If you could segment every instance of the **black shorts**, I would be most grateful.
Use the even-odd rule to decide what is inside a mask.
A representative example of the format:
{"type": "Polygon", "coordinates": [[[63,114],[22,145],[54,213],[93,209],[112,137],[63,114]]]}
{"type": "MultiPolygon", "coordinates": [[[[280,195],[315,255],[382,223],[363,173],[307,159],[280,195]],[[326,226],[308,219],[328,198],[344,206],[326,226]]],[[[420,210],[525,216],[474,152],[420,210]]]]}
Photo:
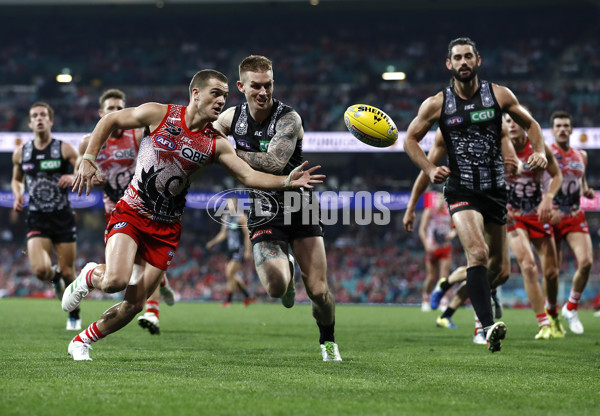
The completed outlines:
{"type": "Polygon", "coordinates": [[[490,222],[502,225],[506,225],[507,203],[507,192],[504,188],[482,191],[478,191],[446,184],[444,187],[444,196],[451,216],[457,212],[465,210],[474,210],[482,214],[485,224],[490,222]]]}
{"type": "Polygon", "coordinates": [[[245,249],[245,248],[246,247],[242,246],[241,247],[235,250],[228,250],[228,256],[229,260],[236,260],[234,261],[242,262],[245,249]]]}
{"type": "Polygon", "coordinates": [[[264,241],[284,241],[290,243],[296,239],[317,236],[323,237],[323,229],[320,220],[315,220],[315,217],[308,219],[303,217],[302,210],[291,214],[289,218],[285,218],[280,214],[271,220],[265,223],[253,226],[249,219],[249,225],[250,237],[252,244],[264,241]]]}
{"type": "Polygon", "coordinates": [[[74,211],[68,209],[49,213],[45,213],[34,211],[29,211],[27,217],[26,223],[27,227],[27,239],[38,237],[49,238],[54,243],[67,243],[76,241],[76,227],[74,211]]]}

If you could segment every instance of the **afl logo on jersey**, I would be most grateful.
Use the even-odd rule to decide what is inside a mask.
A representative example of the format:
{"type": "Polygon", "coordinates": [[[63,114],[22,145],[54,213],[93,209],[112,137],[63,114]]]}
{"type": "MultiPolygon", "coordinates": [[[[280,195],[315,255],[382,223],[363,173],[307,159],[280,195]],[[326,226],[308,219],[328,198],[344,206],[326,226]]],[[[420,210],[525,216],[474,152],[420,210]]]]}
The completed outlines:
{"type": "Polygon", "coordinates": [[[448,126],[455,126],[460,124],[463,122],[463,118],[459,116],[455,116],[446,120],[445,123],[448,126]]]}
{"type": "Polygon", "coordinates": [[[177,147],[176,146],[175,142],[171,139],[167,137],[158,135],[154,139],[155,143],[161,148],[165,150],[173,150],[177,147]]]}
{"type": "Polygon", "coordinates": [[[236,140],[237,147],[243,149],[250,150],[251,148],[251,146],[248,141],[244,140],[236,140]]]}
{"type": "Polygon", "coordinates": [[[113,226],[113,230],[116,230],[121,229],[127,226],[128,224],[128,222],[119,222],[113,226]]]}

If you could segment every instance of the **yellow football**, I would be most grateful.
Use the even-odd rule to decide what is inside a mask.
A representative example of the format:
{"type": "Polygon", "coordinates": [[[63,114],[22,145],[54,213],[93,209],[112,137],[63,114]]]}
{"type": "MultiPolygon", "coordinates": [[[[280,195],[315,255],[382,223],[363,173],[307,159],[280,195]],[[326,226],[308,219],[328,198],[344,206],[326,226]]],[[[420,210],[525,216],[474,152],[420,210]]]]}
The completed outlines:
{"type": "Polygon", "coordinates": [[[398,137],[398,131],[396,126],[392,119],[386,114],[376,107],[364,104],[358,104],[348,107],[344,114],[344,120],[347,128],[357,139],[368,145],[379,147],[388,147],[395,143],[398,137]]]}

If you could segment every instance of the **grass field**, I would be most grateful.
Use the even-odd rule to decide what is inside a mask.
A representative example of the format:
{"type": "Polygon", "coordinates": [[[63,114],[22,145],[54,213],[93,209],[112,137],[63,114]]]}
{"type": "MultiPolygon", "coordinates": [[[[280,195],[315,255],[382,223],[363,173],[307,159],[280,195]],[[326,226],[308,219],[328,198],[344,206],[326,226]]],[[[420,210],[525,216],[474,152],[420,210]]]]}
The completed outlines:
{"type": "MultiPolygon", "coordinates": [[[[582,337],[569,333],[564,340],[534,341],[535,319],[531,310],[505,310],[508,333],[501,353],[490,354],[484,346],[472,344],[472,310],[458,310],[455,321],[459,329],[451,330],[435,328],[435,312],[423,313],[417,307],[399,307],[338,305],[336,336],[344,362],[340,363],[321,362],[317,328],[307,305],[297,305],[289,311],[277,304],[254,304],[245,309],[238,303],[225,310],[217,303],[180,303],[170,308],[161,304],[161,336],[151,336],[133,323],[93,345],[92,362],[73,362],[65,351],[74,333],[63,330],[66,318],[57,300],[0,299],[0,415],[407,415],[599,415],[600,409],[600,318],[594,318],[591,311],[580,312],[586,332],[582,337]]],[[[98,318],[113,302],[87,300],[82,303],[84,326],[98,318]]]]}

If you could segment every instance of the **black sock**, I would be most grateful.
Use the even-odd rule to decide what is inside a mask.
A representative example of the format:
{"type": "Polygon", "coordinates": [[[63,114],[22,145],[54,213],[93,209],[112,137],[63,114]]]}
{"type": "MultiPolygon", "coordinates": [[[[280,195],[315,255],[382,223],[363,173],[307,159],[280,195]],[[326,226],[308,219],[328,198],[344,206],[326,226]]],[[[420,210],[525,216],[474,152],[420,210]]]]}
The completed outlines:
{"type": "Polygon", "coordinates": [[[58,283],[62,277],[62,274],[58,268],[58,267],[56,264],[53,268],[55,272],[55,275],[53,279],[52,278],[52,283],[58,283]]]}
{"type": "Polygon", "coordinates": [[[483,266],[474,266],[467,269],[467,291],[476,314],[484,328],[494,324],[490,294],[490,285],[487,276],[487,268],[483,266]]]}
{"type": "Polygon", "coordinates": [[[323,345],[325,341],[335,342],[334,332],[335,322],[335,321],[330,325],[328,326],[322,325],[317,322],[317,324],[319,328],[320,334],[319,343],[323,345]]]}
{"type": "Polygon", "coordinates": [[[444,312],[441,317],[444,318],[451,318],[453,315],[455,311],[456,310],[450,307],[447,307],[445,311],[444,312]]]}
{"type": "Polygon", "coordinates": [[[232,300],[233,293],[232,292],[228,292],[227,297],[227,302],[231,302],[232,300]]]}
{"type": "Polygon", "coordinates": [[[238,287],[241,292],[246,298],[250,296],[249,295],[247,291],[243,286],[238,283],[237,282],[238,287]]]}
{"type": "Polygon", "coordinates": [[[78,308],[74,310],[70,312],[69,313],[69,317],[76,320],[80,319],[80,308],[78,308]]]}
{"type": "Polygon", "coordinates": [[[444,280],[446,281],[441,282],[440,287],[444,293],[453,285],[453,283],[449,283],[448,280],[444,280]]]}

